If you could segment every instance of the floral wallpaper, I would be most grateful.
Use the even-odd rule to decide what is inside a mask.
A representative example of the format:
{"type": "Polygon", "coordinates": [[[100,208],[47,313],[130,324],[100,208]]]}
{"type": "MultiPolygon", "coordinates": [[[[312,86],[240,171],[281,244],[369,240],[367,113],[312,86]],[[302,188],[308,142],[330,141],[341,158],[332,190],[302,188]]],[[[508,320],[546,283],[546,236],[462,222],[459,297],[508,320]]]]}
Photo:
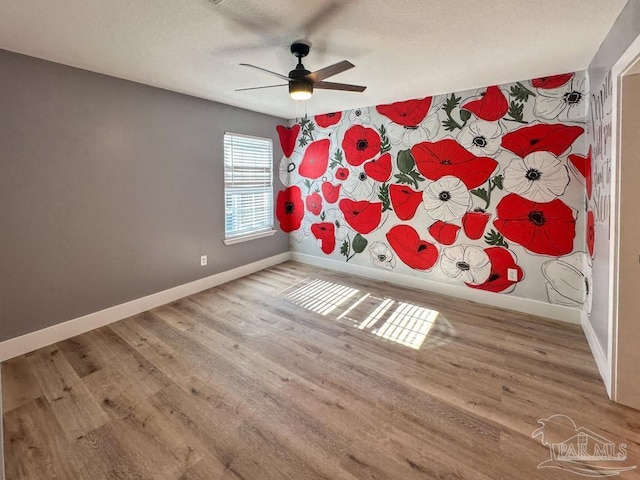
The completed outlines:
{"type": "Polygon", "coordinates": [[[276,217],[282,230],[290,234],[293,251],[330,258],[481,290],[588,309],[591,295],[589,261],[594,245],[586,230],[593,225],[593,214],[587,214],[587,195],[591,195],[591,160],[584,137],[588,91],[584,71],[448,94],[302,118],[292,126],[278,126],[283,153],[279,166],[280,191],[277,196],[276,217]]]}

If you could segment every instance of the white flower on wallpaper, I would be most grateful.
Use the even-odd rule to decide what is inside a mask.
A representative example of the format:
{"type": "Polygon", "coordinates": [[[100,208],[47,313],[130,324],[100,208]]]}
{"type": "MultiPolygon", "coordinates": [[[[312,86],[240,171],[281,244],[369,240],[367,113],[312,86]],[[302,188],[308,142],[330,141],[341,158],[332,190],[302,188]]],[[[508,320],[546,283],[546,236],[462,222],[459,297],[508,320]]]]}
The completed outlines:
{"type": "Polygon", "coordinates": [[[446,222],[461,218],[469,209],[471,202],[470,194],[465,185],[459,178],[452,176],[445,176],[427,185],[423,192],[423,205],[429,215],[434,219],[446,222]]]}
{"type": "Polygon", "coordinates": [[[459,245],[443,249],[440,264],[441,270],[448,276],[460,280],[464,282],[476,285],[484,283],[489,277],[491,273],[491,263],[488,256],[484,250],[480,247],[472,245],[459,245]]]}
{"type": "Polygon", "coordinates": [[[583,306],[588,314],[592,310],[592,265],[590,256],[584,252],[576,252],[545,262],[542,266],[542,273],[547,282],[546,286],[549,303],[572,307],[583,306]]]}
{"type": "Polygon", "coordinates": [[[350,172],[346,180],[342,184],[342,191],[348,196],[356,200],[369,200],[375,196],[377,182],[366,174],[364,167],[364,165],[361,166],[349,166],[350,172]]]}
{"type": "Polygon", "coordinates": [[[371,117],[370,112],[368,107],[363,107],[365,108],[360,108],[354,109],[349,112],[349,122],[352,124],[358,124],[365,125],[371,123],[371,117]]]}
{"type": "Polygon", "coordinates": [[[393,252],[389,246],[382,242],[373,242],[369,250],[370,258],[374,266],[388,270],[392,270],[395,266],[396,262],[393,252]]]}
{"type": "Polygon", "coordinates": [[[324,221],[330,223],[334,225],[336,241],[341,242],[346,238],[349,233],[349,228],[344,218],[344,216],[340,210],[336,208],[326,209],[324,221]]]}
{"type": "Polygon", "coordinates": [[[305,217],[301,224],[301,227],[298,229],[289,233],[290,238],[294,241],[298,243],[302,242],[311,235],[311,223],[310,219],[305,217]]]}
{"type": "Polygon", "coordinates": [[[482,120],[476,120],[469,123],[461,129],[457,136],[458,143],[476,156],[494,156],[501,148],[501,142],[503,131],[500,122],[490,122],[482,120]]]}
{"type": "Polygon", "coordinates": [[[548,89],[538,88],[534,105],[534,115],[547,120],[572,121],[583,121],[586,115],[587,101],[588,103],[586,77],[583,75],[575,75],[570,81],[560,87],[548,89]]]}
{"type": "Polygon", "coordinates": [[[289,187],[292,183],[293,174],[296,170],[297,166],[293,159],[283,156],[280,161],[279,168],[279,180],[285,187],[289,187]]]}
{"type": "Polygon", "coordinates": [[[421,123],[416,126],[404,126],[394,122],[390,122],[387,127],[387,133],[392,144],[401,144],[409,148],[422,140],[434,138],[438,133],[440,125],[440,121],[436,112],[429,114],[421,123]]]}
{"type": "Polygon", "coordinates": [[[504,177],[503,186],[508,192],[515,193],[527,199],[537,202],[545,203],[551,201],[564,194],[566,188],[570,181],[567,167],[552,153],[542,151],[529,154],[524,159],[518,158],[514,159],[504,171],[504,177]]]}

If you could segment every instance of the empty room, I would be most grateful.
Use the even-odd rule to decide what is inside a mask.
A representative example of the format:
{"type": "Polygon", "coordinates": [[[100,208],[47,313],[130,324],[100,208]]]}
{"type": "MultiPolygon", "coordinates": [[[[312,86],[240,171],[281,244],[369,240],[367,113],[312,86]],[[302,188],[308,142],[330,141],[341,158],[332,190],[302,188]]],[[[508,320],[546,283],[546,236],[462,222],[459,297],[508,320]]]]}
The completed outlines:
{"type": "Polygon", "coordinates": [[[62,0],[57,2],[0,0],[0,480],[38,480],[577,479],[583,477],[640,478],[640,223],[636,199],[640,170],[640,0],[273,0],[62,0]]]}

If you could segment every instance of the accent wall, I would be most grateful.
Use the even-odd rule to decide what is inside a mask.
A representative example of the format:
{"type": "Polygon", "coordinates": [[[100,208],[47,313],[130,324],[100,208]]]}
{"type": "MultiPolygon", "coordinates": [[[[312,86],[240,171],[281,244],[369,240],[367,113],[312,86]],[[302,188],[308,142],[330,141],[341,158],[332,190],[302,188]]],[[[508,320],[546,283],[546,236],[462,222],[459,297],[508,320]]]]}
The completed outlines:
{"type": "Polygon", "coordinates": [[[478,290],[589,310],[591,301],[591,256],[594,244],[585,235],[594,218],[587,211],[587,199],[591,194],[591,167],[584,136],[589,90],[584,71],[447,94],[303,118],[291,126],[278,126],[283,154],[279,167],[280,190],[277,197],[276,216],[282,230],[290,234],[292,251],[478,290]]]}

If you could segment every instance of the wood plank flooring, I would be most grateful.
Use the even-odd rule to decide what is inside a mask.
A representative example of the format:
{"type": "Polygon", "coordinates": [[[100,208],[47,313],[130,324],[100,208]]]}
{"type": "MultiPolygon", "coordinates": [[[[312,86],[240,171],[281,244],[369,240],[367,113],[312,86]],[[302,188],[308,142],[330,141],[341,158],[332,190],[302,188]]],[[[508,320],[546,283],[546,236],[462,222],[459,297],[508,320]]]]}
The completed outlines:
{"type": "MultiPolygon", "coordinates": [[[[560,413],[613,442],[628,444],[627,465],[640,465],[640,413],[609,402],[580,327],[288,262],[1,364],[2,368],[6,479],[266,480],[271,479],[577,479],[577,474],[552,468],[538,470],[537,465],[549,458],[549,449],[531,436],[539,420],[560,413]]],[[[615,478],[640,478],[637,468],[615,478]]]]}

